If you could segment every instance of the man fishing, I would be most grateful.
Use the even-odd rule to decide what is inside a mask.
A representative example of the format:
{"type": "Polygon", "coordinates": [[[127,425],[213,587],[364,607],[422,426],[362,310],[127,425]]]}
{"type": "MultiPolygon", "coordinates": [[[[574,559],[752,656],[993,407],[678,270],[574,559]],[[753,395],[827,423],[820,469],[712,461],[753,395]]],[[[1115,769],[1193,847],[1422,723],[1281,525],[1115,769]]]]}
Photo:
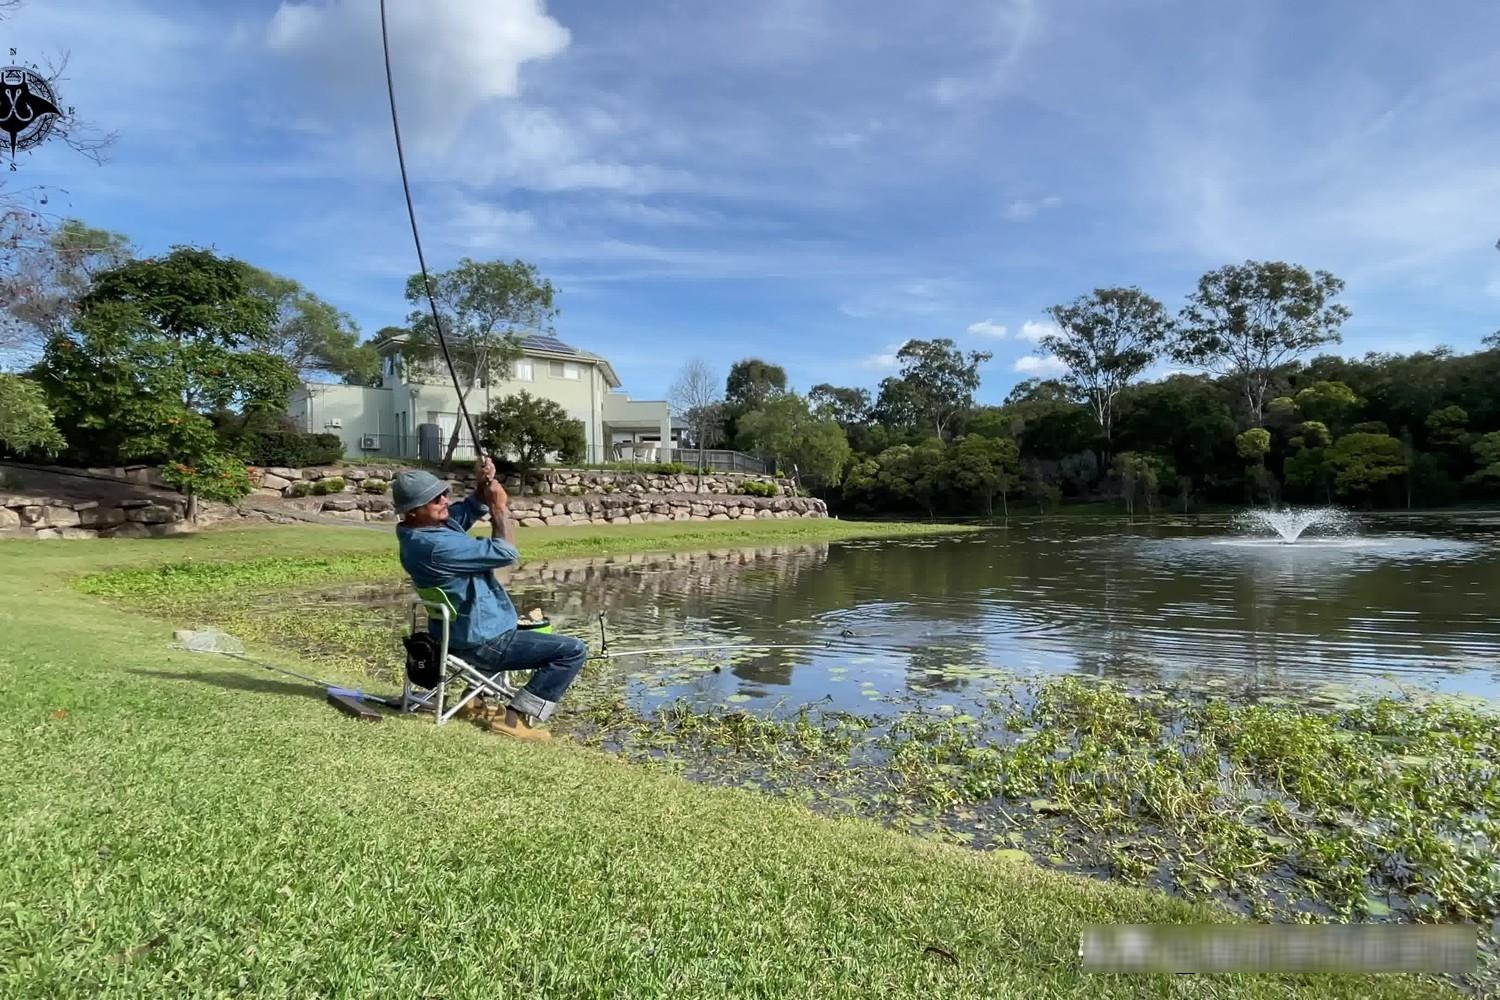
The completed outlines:
{"type": "Polygon", "coordinates": [[[423,470],[407,470],[394,477],[393,490],[401,564],[418,588],[441,587],[458,611],[450,627],[450,650],[485,673],[534,670],[529,683],[511,700],[503,719],[490,722],[491,730],[528,740],[550,740],[551,733],[534,725],[548,720],[587,659],[587,646],[580,640],[566,636],[519,629],[515,607],[493,570],[518,562],[514,523],[509,518],[507,491],[496,477],[493,462],[487,457],[475,465],[476,489],[460,503],[450,504],[449,483],[423,470]],[[487,513],[492,520],[491,538],[472,538],[467,530],[487,513]]]}

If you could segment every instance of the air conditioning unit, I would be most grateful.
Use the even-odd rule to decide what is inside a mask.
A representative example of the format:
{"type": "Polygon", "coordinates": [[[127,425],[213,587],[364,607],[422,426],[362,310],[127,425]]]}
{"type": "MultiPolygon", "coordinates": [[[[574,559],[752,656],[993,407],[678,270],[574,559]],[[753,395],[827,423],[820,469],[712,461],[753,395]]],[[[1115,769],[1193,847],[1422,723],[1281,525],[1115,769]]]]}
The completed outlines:
{"type": "Polygon", "coordinates": [[[378,450],[380,446],[379,440],[377,435],[366,434],[361,439],[361,448],[367,450],[378,450]]]}

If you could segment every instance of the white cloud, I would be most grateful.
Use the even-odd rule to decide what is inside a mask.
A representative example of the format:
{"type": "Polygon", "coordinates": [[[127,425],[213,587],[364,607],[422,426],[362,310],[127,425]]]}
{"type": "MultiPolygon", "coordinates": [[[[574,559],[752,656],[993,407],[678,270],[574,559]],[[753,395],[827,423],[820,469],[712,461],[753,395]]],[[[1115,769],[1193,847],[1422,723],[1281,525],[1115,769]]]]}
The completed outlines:
{"type": "Polygon", "coordinates": [[[1062,199],[1055,195],[1032,200],[1020,199],[1013,200],[1007,207],[1005,214],[1007,218],[1013,221],[1022,221],[1033,217],[1044,210],[1056,207],[1062,203],[1062,199]]]}
{"type": "Polygon", "coordinates": [[[891,372],[899,368],[900,362],[896,353],[904,346],[907,341],[886,343],[880,352],[867,356],[860,360],[859,364],[862,369],[883,372],[891,372]]]}
{"type": "Polygon", "coordinates": [[[839,311],[853,318],[866,319],[889,316],[911,316],[932,315],[946,308],[946,300],[958,291],[959,285],[950,279],[940,278],[922,278],[883,284],[839,305],[839,311]]]}
{"type": "Polygon", "coordinates": [[[994,98],[1006,90],[1023,55],[1037,42],[1042,31],[1042,15],[1035,0],[1009,0],[1009,2],[984,5],[985,19],[972,27],[983,46],[985,55],[970,71],[945,74],[924,89],[927,97],[938,104],[951,106],[969,101],[994,98]]]}
{"type": "Polygon", "coordinates": [[[1055,357],[1041,357],[1033,355],[1028,355],[1017,359],[1013,366],[1014,371],[1022,374],[1042,376],[1059,374],[1066,371],[1066,365],[1055,357]]]}
{"type": "Polygon", "coordinates": [[[1144,141],[1122,159],[1122,170],[1134,175],[1142,214],[1152,222],[1142,230],[1154,246],[1213,264],[1248,258],[1288,260],[1328,269],[1348,281],[1351,292],[1404,279],[1446,289],[1470,284],[1482,258],[1471,207],[1500,199],[1500,177],[1492,168],[1500,149],[1494,130],[1485,127],[1500,96],[1492,55],[1480,51],[1476,37],[1496,24],[1492,10],[1480,15],[1482,25],[1459,18],[1433,30],[1411,32],[1410,74],[1361,75],[1341,61],[1308,60],[1293,80],[1269,81],[1273,65],[1252,45],[1253,31],[1237,42],[1222,41],[1230,54],[1213,80],[1165,95],[1138,120],[1144,141]],[[1278,102],[1278,84],[1321,95],[1319,107],[1339,109],[1331,119],[1296,101],[1278,102]]]}
{"type": "Polygon", "coordinates": [[[1004,339],[1007,335],[1007,327],[1002,324],[997,324],[989,319],[969,324],[966,330],[968,334],[996,339],[1004,339]]]}
{"type": "Polygon", "coordinates": [[[1018,339],[1024,340],[1035,343],[1040,342],[1043,337],[1050,335],[1057,335],[1062,332],[1055,322],[1047,321],[1025,321],[1017,334],[1018,339]]]}
{"type": "MultiPolygon", "coordinates": [[[[449,0],[431,5],[404,0],[387,6],[392,68],[404,132],[442,148],[451,142],[472,112],[483,103],[518,96],[522,66],[553,58],[570,45],[571,33],[546,13],[541,0],[449,0]]],[[[378,5],[370,0],[284,0],[266,28],[266,46],[296,63],[317,85],[306,94],[311,102],[330,94],[357,101],[362,113],[373,112],[372,85],[384,83],[378,5]]],[[[322,109],[337,115],[341,110],[329,107],[322,109]]]]}

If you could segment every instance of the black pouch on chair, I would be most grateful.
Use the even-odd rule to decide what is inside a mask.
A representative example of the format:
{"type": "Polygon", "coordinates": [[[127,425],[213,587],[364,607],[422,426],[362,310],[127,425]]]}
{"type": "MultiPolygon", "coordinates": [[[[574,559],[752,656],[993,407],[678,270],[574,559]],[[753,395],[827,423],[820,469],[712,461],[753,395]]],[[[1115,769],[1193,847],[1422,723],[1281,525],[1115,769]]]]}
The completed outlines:
{"type": "Polygon", "coordinates": [[[426,632],[415,632],[402,638],[402,642],[406,650],[406,674],[411,683],[419,688],[430,689],[436,687],[442,680],[442,665],[439,660],[441,650],[438,640],[426,632]]]}

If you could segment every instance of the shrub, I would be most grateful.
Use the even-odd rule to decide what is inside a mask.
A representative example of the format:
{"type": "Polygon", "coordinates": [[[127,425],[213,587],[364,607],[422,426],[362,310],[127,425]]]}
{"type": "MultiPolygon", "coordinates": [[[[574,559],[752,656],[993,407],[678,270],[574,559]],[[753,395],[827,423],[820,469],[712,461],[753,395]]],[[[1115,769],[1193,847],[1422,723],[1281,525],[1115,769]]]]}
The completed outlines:
{"type": "Polygon", "coordinates": [[[312,483],[304,480],[300,480],[292,483],[288,491],[288,495],[299,498],[308,496],[312,489],[312,483]]]}
{"type": "Polygon", "coordinates": [[[383,479],[371,477],[363,481],[361,485],[361,490],[366,493],[377,494],[382,494],[386,492],[388,488],[388,483],[383,479]]]}
{"type": "Polygon", "coordinates": [[[345,480],[341,477],[335,476],[318,480],[313,484],[312,491],[313,495],[322,496],[342,492],[345,487],[345,480]]]}
{"type": "Polygon", "coordinates": [[[655,474],[678,475],[682,474],[687,471],[686,466],[681,463],[675,462],[661,462],[652,464],[647,471],[655,474]]]}
{"type": "Polygon", "coordinates": [[[285,426],[252,426],[237,430],[220,430],[220,436],[240,453],[248,464],[264,467],[272,466],[297,468],[335,463],[343,458],[343,444],[336,434],[307,434],[285,426]]]}
{"type": "Polygon", "coordinates": [[[306,436],[310,439],[307,449],[305,464],[312,465],[326,465],[338,462],[343,458],[344,451],[342,441],[337,435],[329,433],[321,433],[306,436]]]}
{"type": "Polygon", "coordinates": [[[780,489],[776,483],[757,481],[748,481],[743,484],[741,492],[747,495],[762,497],[773,497],[779,495],[780,489]]]}

